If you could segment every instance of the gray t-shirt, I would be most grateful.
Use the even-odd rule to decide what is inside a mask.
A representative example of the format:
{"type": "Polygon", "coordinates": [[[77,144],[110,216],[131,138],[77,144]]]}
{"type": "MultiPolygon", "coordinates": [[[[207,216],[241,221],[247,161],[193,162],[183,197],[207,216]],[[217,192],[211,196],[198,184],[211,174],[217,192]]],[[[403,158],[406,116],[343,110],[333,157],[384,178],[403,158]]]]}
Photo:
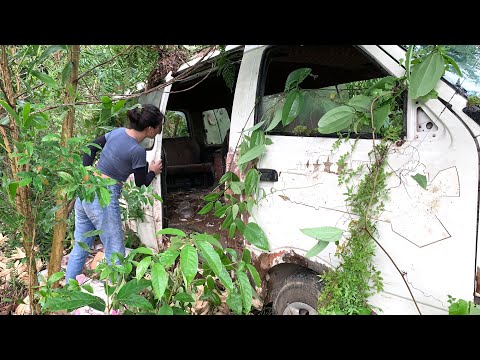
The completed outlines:
{"type": "Polygon", "coordinates": [[[146,166],[146,150],[141,146],[139,144],[136,139],[130,136],[126,132],[126,128],[122,127],[113,130],[105,134],[106,143],[100,154],[100,158],[96,167],[104,174],[114,179],[121,181],[125,181],[132,172],[136,169],[146,166]]]}

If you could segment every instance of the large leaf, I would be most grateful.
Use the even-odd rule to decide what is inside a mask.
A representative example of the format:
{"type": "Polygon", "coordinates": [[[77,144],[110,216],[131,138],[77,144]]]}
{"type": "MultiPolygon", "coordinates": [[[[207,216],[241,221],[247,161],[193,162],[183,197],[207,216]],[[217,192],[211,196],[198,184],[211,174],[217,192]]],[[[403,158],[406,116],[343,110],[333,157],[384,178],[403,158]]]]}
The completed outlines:
{"type": "Polygon", "coordinates": [[[256,146],[249,150],[237,160],[237,165],[240,165],[248,162],[258,157],[263,154],[266,150],[266,146],[265,144],[261,144],[261,145],[256,146]]]}
{"type": "Polygon", "coordinates": [[[202,240],[206,241],[210,243],[216,247],[220,249],[224,249],[223,248],[221,244],[214,236],[207,234],[195,234],[193,235],[194,239],[202,240]]]}
{"type": "Polygon", "coordinates": [[[176,259],[179,255],[179,252],[175,250],[173,250],[169,248],[164,252],[161,254],[159,262],[161,264],[166,268],[170,267],[174,263],[176,259]]]}
{"type": "Polygon", "coordinates": [[[316,255],[326,248],[329,243],[330,242],[324,241],[319,241],[316,245],[305,254],[305,257],[309,258],[314,256],[316,255]]]}
{"type": "Polygon", "coordinates": [[[383,105],[379,108],[374,110],[373,113],[373,122],[375,130],[375,131],[379,131],[381,127],[384,123],[387,118],[390,111],[390,103],[388,103],[383,105]]]}
{"type": "Polygon", "coordinates": [[[287,92],[291,89],[298,86],[311,72],[312,68],[302,68],[292,71],[287,78],[285,85],[285,90],[283,91],[287,92]]]}
{"type": "Polygon", "coordinates": [[[7,102],[1,99],[0,100],[0,105],[2,105],[11,116],[15,119],[16,123],[18,123],[19,119],[19,117],[17,113],[13,110],[7,102]]]}
{"type": "Polygon", "coordinates": [[[303,233],[318,240],[330,242],[334,242],[339,240],[342,236],[343,230],[335,227],[325,226],[326,227],[310,228],[300,229],[303,233]]]}
{"type": "Polygon", "coordinates": [[[233,290],[233,284],[231,279],[229,275],[221,261],[219,256],[211,244],[205,241],[196,239],[198,240],[194,240],[199,250],[201,255],[220,280],[229,290],[233,290]]]}
{"type": "Polygon", "coordinates": [[[412,99],[416,99],[429,93],[436,85],[444,73],[445,65],[442,55],[437,52],[435,52],[426,56],[424,60],[419,64],[414,66],[412,71],[409,89],[410,95],[412,99]]]}
{"type": "Polygon", "coordinates": [[[263,231],[256,223],[252,222],[248,223],[243,231],[243,234],[248,241],[253,245],[261,249],[268,251],[269,249],[268,239],[263,231]]]}
{"type": "Polygon", "coordinates": [[[353,97],[349,100],[348,105],[352,106],[355,110],[359,111],[368,112],[370,111],[371,99],[371,98],[365,95],[358,95],[353,97]]]}
{"type": "Polygon", "coordinates": [[[318,131],[323,134],[335,133],[341,130],[345,129],[350,126],[354,118],[355,111],[352,107],[344,105],[345,106],[340,106],[329,111],[321,117],[318,123],[318,131]]]}
{"type": "Polygon", "coordinates": [[[276,127],[282,120],[282,112],[283,108],[279,106],[277,107],[276,108],[273,117],[269,125],[265,131],[266,132],[270,131],[276,127]]]}
{"type": "Polygon", "coordinates": [[[139,262],[136,268],[136,276],[135,276],[137,280],[141,279],[143,277],[147,270],[150,265],[151,261],[151,257],[149,256],[147,257],[146,257],[139,262]]]}
{"type": "Polygon", "coordinates": [[[54,79],[49,76],[48,75],[38,71],[34,70],[32,70],[32,74],[48,86],[55,89],[57,88],[57,85],[54,79]]]}
{"type": "Polygon", "coordinates": [[[411,59],[414,46],[415,45],[410,45],[406,53],[406,62],[405,60],[406,73],[408,81],[410,81],[410,75],[411,59]]]}
{"type": "Polygon", "coordinates": [[[198,270],[198,255],[196,249],[192,246],[187,244],[182,248],[180,255],[180,262],[182,274],[185,276],[186,283],[187,288],[193,280],[198,270]]]}
{"type": "Polygon", "coordinates": [[[245,265],[247,266],[248,270],[249,270],[254,282],[257,287],[260,287],[261,285],[261,280],[258,272],[254,266],[250,264],[245,265]]]}
{"type": "Polygon", "coordinates": [[[299,89],[293,89],[288,95],[282,110],[282,122],[283,126],[287,126],[289,124],[297,117],[301,110],[303,106],[304,102],[304,95],[299,89]]]}
{"type": "Polygon", "coordinates": [[[152,280],[152,285],[154,292],[158,299],[160,299],[163,295],[167,287],[168,281],[168,275],[164,268],[161,264],[157,263],[154,263],[151,269],[152,280]]]}
{"type": "Polygon", "coordinates": [[[250,312],[252,303],[252,288],[250,284],[249,280],[246,274],[242,271],[237,271],[237,277],[239,281],[240,287],[240,291],[242,299],[243,307],[247,315],[250,312]]]}
{"type": "Polygon", "coordinates": [[[130,294],[129,296],[120,300],[119,301],[128,306],[135,307],[142,309],[149,310],[153,310],[153,306],[152,305],[145,297],[135,294],[130,294]]]}
{"type": "Polygon", "coordinates": [[[128,282],[122,286],[118,293],[117,298],[122,301],[127,298],[131,295],[133,294],[137,294],[151,284],[145,279],[136,280],[138,279],[133,279],[128,282]]]}
{"type": "Polygon", "coordinates": [[[227,298],[226,303],[229,308],[234,312],[239,315],[242,314],[242,299],[240,294],[236,293],[230,292],[227,298]]]}
{"type": "Polygon", "coordinates": [[[245,177],[245,192],[246,196],[249,196],[250,194],[254,194],[256,189],[257,189],[259,181],[260,178],[259,173],[256,169],[252,168],[247,173],[245,177]]]}
{"type": "Polygon", "coordinates": [[[71,311],[79,308],[85,306],[89,306],[97,310],[101,311],[105,311],[105,304],[104,300],[98,297],[92,295],[88,293],[79,291],[72,291],[64,290],[59,292],[60,296],[52,297],[47,298],[45,304],[45,308],[51,311],[55,311],[64,310],[71,311]]]}

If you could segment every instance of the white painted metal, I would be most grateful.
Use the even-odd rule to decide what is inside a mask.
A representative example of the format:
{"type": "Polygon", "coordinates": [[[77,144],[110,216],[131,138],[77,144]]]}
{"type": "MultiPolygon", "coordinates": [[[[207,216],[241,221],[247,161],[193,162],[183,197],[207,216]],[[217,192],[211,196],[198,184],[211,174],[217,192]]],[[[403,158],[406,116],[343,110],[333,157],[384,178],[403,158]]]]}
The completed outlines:
{"type": "MultiPolygon", "coordinates": [[[[136,227],[137,233],[142,243],[158,252],[162,237],[155,235],[156,232],[162,229],[162,205],[159,201],[155,201],[153,206],[148,205],[144,208],[145,216],[143,222],[139,220],[136,223],[136,227]]],[[[147,162],[151,163],[152,160],[159,161],[161,158],[163,128],[162,132],[156,136],[154,146],[151,150],[147,151],[147,162]]],[[[172,85],[171,84],[157,91],[162,92],[161,102],[157,105],[162,113],[165,114],[168,99],[170,91],[172,85]]],[[[161,191],[161,177],[156,175],[151,185],[155,194],[162,196],[161,191]]],[[[167,83],[172,78],[171,71],[166,78],[167,83]]],[[[167,165],[163,164],[164,168],[167,165]]]]}

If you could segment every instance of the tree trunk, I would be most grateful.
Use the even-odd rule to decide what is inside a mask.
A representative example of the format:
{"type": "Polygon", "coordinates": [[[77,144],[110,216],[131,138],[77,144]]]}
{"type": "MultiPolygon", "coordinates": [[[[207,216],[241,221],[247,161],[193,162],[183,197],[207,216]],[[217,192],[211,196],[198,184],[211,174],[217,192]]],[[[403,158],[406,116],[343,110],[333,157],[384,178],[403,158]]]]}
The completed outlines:
{"type": "MultiPolygon", "coordinates": [[[[28,260],[27,264],[29,277],[29,298],[32,310],[35,305],[33,295],[33,286],[38,286],[38,280],[36,274],[35,255],[34,251],[35,231],[35,220],[32,213],[32,203],[30,197],[30,187],[27,185],[18,188],[15,199],[15,205],[16,209],[23,217],[23,221],[21,231],[22,239],[21,239],[24,250],[28,260]]],[[[1,46],[0,59],[0,71],[2,83],[2,89],[8,103],[16,111],[16,104],[14,94],[12,81],[8,64],[7,51],[6,46],[1,46]]],[[[10,116],[9,132],[12,140],[12,145],[7,136],[7,132],[2,127],[2,134],[6,150],[10,153],[15,151],[15,144],[19,139],[19,130],[14,118],[10,116]]],[[[17,156],[7,160],[10,164],[11,173],[13,181],[18,181],[19,179],[17,174],[22,171],[27,171],[26,165],[18,165],[17,156]]]]}
{"type": "MultiPolygon", "coordinates": [[[[63,248],[66,231],[68,212],[68,201],[58,193],[56,199],[56,205],[60,206],[55,215],[55,222],[51,254],[48,269],[48,277],[54,273],[60,271],[61,267],[61,261],[63,253],[63,248]]],[[[72,70],[66,82],[63,97],[64,104],[74,104],[77,87],[77,83],[80,46],[78,45],[69,46],[68,53],[68,62],[72,63],[72,70]]],[[[73,136],[75,107],[71,105],[62,125],[61,143],[62,147],[66,145],[66,140],[73,136]]],[[[65,161],[65,159],[61,159],[58,161],[65,161]]]]}

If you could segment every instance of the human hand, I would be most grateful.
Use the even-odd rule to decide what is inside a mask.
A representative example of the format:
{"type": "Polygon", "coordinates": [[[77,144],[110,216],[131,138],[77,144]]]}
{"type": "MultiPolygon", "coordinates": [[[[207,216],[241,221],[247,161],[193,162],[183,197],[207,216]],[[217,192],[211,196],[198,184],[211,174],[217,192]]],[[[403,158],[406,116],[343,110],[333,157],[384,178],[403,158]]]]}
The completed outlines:
{"type": "Polygon", "coordinates": [[[152,161],[149,167],[149,171],[155,171],[153,172],[157,175],[161,172],[162,168],[162,163],[161,159],[157,161],[153,160],[152,161]]]}

